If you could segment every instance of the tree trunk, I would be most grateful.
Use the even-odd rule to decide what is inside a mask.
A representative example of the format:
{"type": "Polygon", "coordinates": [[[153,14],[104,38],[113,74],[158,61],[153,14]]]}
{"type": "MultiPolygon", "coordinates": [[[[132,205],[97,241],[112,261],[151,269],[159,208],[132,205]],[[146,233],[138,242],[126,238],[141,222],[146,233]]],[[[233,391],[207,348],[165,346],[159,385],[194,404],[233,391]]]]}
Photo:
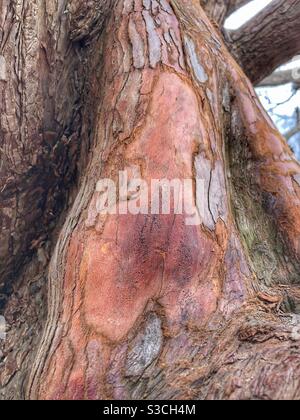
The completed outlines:
{"type": "MultiPolygon", "coordinates": [[[[57,399],[300,399],[299,291],[300,256],[300,167],[261,106],[250,83],[227,49],[219,33],[196,0],[134,0],[71,2],[66,13],[65,7],[45,11],[37,1],[28,3],[24,0],[23,16],[34,16],[33,4],[41,15],[35,22],[51,39],[38,37],[36,63],[29,54],[35,44],[30,41],[20,68],[27,72],[18,84],[9,72],[16,64],[8,65],[8,57],[14,61],[18,55],[8,49],[5,56],[7,79],[0,82],[3,97],[13,88],[13,99],[21,90],[20,103],[12,117],[12,103],[4,103],[5,123],[17,121],[19,125],[1,127],[1,139],[8,156],[18,156],[18,160],[4,162],[2,167],[9,183],[13,169],[19,174],[8,187],[7,206],[2,209],[6,235],[17,243],[0,254],[6,260],[3,271],[4,314],[10,327],[1,357],[1,398],[57,399]],[[132,179],[204,179],[205,195],[203,216],[200,226],[187,226],[184,215],[119,214],[98,215],[96,181],[107,178],[117,181],[119,172],[125,169],[132,179]],[[46,209],[51,209],[51,199],[56,210],[47,220],[46,209]],[[9,206],[16,211],[16,215],[7,214],[9,206]],[[35,201],[34,189],[43,202],[35,201]],[[63,200],[54,194],[56,190],[63,194],[63,200]],[[35,158],[24,159],[35,150],[35,158]],[[26,80],[32,97],[26,94],[26,80]],[[57,40],[57,30],[65,42],[57,40]],[[55,170],[58,164],[63,166],[62,172],[55,170]],[[25,170],[19,169],[19,162],[23,162],[25,170]],[[38,25],[46,18],[46,27],[38,25]]],[[[134,207],[136,196],[117,199],[134,207]]],[[[2,8],[15,13],[5,2],[2,8]]],[[[5,29],[5,38],[10,39],[9,30],[5,29]]]]}

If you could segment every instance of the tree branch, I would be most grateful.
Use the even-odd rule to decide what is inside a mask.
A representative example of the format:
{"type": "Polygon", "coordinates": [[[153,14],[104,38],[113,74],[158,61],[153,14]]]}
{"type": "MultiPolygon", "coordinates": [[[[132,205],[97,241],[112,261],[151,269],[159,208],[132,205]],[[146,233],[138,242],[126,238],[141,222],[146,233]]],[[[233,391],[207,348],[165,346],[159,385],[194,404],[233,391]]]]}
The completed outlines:
{"type": "Polygon", "coordinates": [[[274,71],[278,67],[282,64],[287,62],[300,52],[300,39],[299,35],[300,29],[300,0],[274,0],[269,6],[238,30],[231,33],[235,52],[242,67],[253,83],[257,84],[274,71]]]}
{"type": "Polygon", "coordinates": [[[249,2],[251,0],[230,0],[232,1],[224,0],[213,0],[215,1],[207,0],[202,0],[201,3],[204,9],[211,19],[212,19],[221,26],[224,24],[226,18],[235,11],[249,2]]]}
{"type": "Polygon", "coordinates": [[[259,85],[261,87],[267,86],[272,87],[274,87],[286,84],[291,83],[295,86],[295,90],[300,88],[300,80],[296,80],[293,76],[293,70],[284,70],[282,71],[277,71],[273,73],[262,81],[259,85]]]}
{"type": "Polygon", "coordinates": [[[300,121],[297,125],[297,126],[290,130],[284,135],[287,141],[288,141],[295,135],[300,132],[300,121]]]}

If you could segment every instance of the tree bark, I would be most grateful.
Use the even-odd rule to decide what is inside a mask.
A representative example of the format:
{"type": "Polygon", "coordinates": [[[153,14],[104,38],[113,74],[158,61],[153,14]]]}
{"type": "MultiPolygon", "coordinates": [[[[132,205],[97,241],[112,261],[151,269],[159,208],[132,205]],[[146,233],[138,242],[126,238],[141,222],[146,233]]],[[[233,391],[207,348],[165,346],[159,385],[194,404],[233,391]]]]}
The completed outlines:
{"type": "Polygon", "coordinates": [[[20,398],[24,396],[23,382],[34,354],[28,350],[38,343],[45,316],[47,269],[55,240],[63,222],[62,213],[74,199],[72,193],[77,191],[76,182],[87,162],[93,134],[91,130],[100,93],[94,86],[98,86],[97,79],[101,71],[100,57],[85,45],[93,43],[101,31],[101,22],[109,9],[110,3],[101,1],[85,2],[27,1],[17,2],[4,1],[0,5],[1,28],[0,37],[0,86],[1,98],[0,139],[1,143],[0,186],[0,312],[4,314],[10,329],[6,343],[0,342],[0,357],[1,397],[20,398]]]}
{"type": "MultiPolygon", "coordinates": [[[[246,399],[300,399],[299,369],[300,345],[298,330],[300,254],[300,169],[284,140],[262,108],[252,86],[225,46],[218,32],[196,0],[117,0],[99,11],[97,21],[76,3],[77,14],[70,9],[70,33],[75,42],[69,46],[87,71],[82,82],[80,102],[82,108],[79,128],[84,150],[80,154],[78,182],[71,195],[72,205],[63,215],[64,223],[57,238],[52,234],[51,259],[47,273],[48,289],[48,319],[36,300],[45,300],[45,269],[34,258],[23,273],[5,308],[7,319],[13,319],[22,300],[24,328],[13,324],[10,338],[4,347],[1,374],[2,398],[53,399],[246,399]],[[203,179],[205,188],[203,221],[199,226],[186,226],[185,215],[98,215],[96,182],[106,177],[117,181],[118,172],[128,170],[129,179],[142,178],[149,183],[153,179],[203,179]],[[24,309],[31,273],[40,277],[40,286],[30,307],[24,309]],[[20,335],[30,338],[23,345],[28,351],[30,342],[36,351],[22,355],[20,364],[15,351],[9,352],[20,335]],[[94,32],[96,25],[104,30],[94,32]],[[26,328],[30,321],[35,327],[26,328]]],[[[118,197],[118,202],[134,206],[136,197],[118,197]]],[[[68,60],[63,64],[72,75],[68,60]]]]}
{"type": "Polygon", "coordinates": [[[48,241],[51,228],[63,206],[65,190],[74,172],[73,162],[79,146],[78,137],[80,114],[78,102],[83,75],[78,72],[78,63],[76,57],[76,49],[71,46],[68,33],[67,16],[64,12],[67,2],[62,2],[59,6],[53,2],[29,1],[24,0],[20,2],[1,2],[1,48],[0,52],[1,78],[0,82],[1,108],[0,132],[1,140],[0,194],[1,204],[0,218],[1,232],[0,236],[1,286],[2,300],[10,293],[13,280],[18,274],[24,263],[48,241]]]}
{"type": "Polygon", "coordinates": [[[292,59],[300,52],[300,42],[299,38],[300,26],[300,0],[274,0],[260,13],[237,31],[231,33],[232,39],[234,44],[233,48],[246,74],[254,84],[257,84],[273,72],[276,68],[292,59]]]}

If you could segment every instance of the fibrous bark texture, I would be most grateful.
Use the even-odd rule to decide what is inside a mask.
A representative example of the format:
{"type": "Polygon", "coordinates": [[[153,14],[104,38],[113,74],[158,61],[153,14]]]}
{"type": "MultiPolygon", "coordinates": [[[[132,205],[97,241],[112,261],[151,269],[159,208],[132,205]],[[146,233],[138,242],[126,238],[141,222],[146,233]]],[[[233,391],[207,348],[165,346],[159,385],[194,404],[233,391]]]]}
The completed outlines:
{"type": "Polygon", "coordinates": [[[101,21],[109,9],[109,2],[85,2],[84,7],[81,2],[53,1],[25,1],[3,1],[0,5],[0,107],[1,111],[0,124],[0,203],[0,311],[5,317],[10,331],[6,342],[0,342],[0,359],[1,397],[20,398],[24,396],[23,382],[33,355],[32,349],[37,343],[45,315],[47,296],[45,292],[47,281],[47,268],[56,232],[60,229],[59,217],[72,199],[71,191],[85,164],[92,139],[90,128],[101,93],[96,89],[90,94],[102,69],[98,55],[92,54],[83,42],[95,42],[94,38],[101,33],[101,21]],[[96,33],[86,37],[85,30],[93,27],[94,15],[90,9],[94,10],[101,3],[96,33]],[[70,39],[76,36],[81,38],[81,43],[72,43],[70,39]]]}
{"type": "Polygon", "coordinates": [[[254,84],[257,84],[273,72],[276,68],[290,60],[300,52],[300,40],[299,36],[300,30],[300,0],[274,0],[260,13],[237,31],[232,33],[233,47],[246,74],[254,84]]]}
{"type": "Polygon", "coordinates": [[[2,303],[11,288],[11,283],[25,262],[47,242],[49,230],[61,208],[64,197],[65,186],[69,181],[73,171],[72,165],[78,146],[77,133],[80,114],[76,103],[80,90],[79,81],[82,77],[77,72],[77,63],[75,49],[71,48],[66,27],[67,16],[64,12],[65,2],[57,4],[26,0],[22,1],[2,1],[0,7],[1,30],[0,35],[0,94],[1,98],[0,107],[1,116],[0,123],[1,148],[0,183],[0,194],[1,206],[0,215],[1,235],[0,233],[1,283],[2,303]]]}
{"type": "MultiPolygon", "coordinates": [[[[75,42],[69,49],[84,49],[85,76],[80,91],[83,97],[79,128],[86,151],[81,152],[78,187],[72,189],[73,204],[64,214],[65,221],[60,231],[48,269],[48,310],[46,322],[43,308],[33,304],[24,314],[26,327],[31,314],[35,327],[31,342],[36,351],[29,356],[22,354],[22,364],[7,364],[9,345],[5,349],[4,369],[0,376],[4,398],[12,397],[13,390],[18,388],[18,396],[30,399],[280,399],[300,398],[299,368],[300,362],[299,318],[300,228],[300,166],[293,158],[287,145],[262,108],[251,84],[234,60],[197,0],[119,0],[109,3],[97,2],[99,14],[94,18],[88,9],[70,8],[69,28],[75,42]],[[100,193],[96,188],[97,181],[107,177],[117,182],[119,171],[128,172],[128,183],[139,177],[150,183],[151,179],[200,179],[204,181],[203,213],[200,225],[188,226],[184,215],[118,214],[99,214],[96,208],[100,193]],[[44,328],[38,346],[36,332],[44,328]]],[[[46,275],[38,279],[41,264],[33,260],[19,282],[19,294],[13,295],[15,306],[8,304],[5,309],[12,312],[21,298],[31,299],[25,293],[28,276],[35,277],[34,293],[44,299],[46,275]]],[[[120,206],[135,208],[138,191],[126,197],[118,196],[120,206]]],[[[14,340],[21,333],[21,328],[15,325],[14,340]]],[[[31,331],[24,327],[23,336],[28,339],[31,331]]]]}
{"type": "MultiPolygon", "coordinates": [[[[41,249],[48,240],[51,229],[55,228],[57,218],[64,206],[67,191],[77,170],[76,165],[78,153],[87,146],[89,139],[89,121],[81,122],[84,109],[82,98],[86,97],[85,106],[89,105],[96,99],[87,95],[88,83],[91,79],[85,66],[88,59],[78,43],[72,43],[71,39],[84,39],[87,31],[91,40],[94,32],[101,32],[101,21],[105,16],[110,2],[92,1],[88,2],[68,1],[25,1],[3,1],[0,7],[1,26],[0,41],[0,76],[1,108],[0,131],[1,139],[0,192],[1,206],[0,217],[1,235],[0,239],[1,277],[0,293],[4,300],[14,278],[23,266],[24,262],[41,249]],[[97,30],[92,31],[95,24],[97,30]]],[[[89,107],[90,120],[93,115],[89,107]]]]}

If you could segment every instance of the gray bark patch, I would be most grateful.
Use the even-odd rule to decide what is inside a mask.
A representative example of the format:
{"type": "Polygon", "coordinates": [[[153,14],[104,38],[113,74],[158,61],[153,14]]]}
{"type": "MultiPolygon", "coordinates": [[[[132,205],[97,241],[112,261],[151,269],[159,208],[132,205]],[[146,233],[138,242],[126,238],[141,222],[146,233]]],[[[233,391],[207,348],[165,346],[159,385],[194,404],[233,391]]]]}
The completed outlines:
{"type": "Polygon", "coordinates": [[[129,36],[132,47],[133,62],[134,66],[136,69],[140,69],[144,68],[145,64],[145,56],[144,43],[142,38],[137,29],[134,21],[132,17],[131,17],[129,21],[129,36]]]}
{"type": "Polygon", "coordinates": [[[148,36],[149,60],[151,68],[156,68],[157,64],[160,62],[161,56],[161,44],[160,39],[156,31],[155,23],[154,22],[151,16],[148,11],[143,11],[144,22],[145,20],[148,36]]]}
{"type": "Polygon", "coordinates": [[[148,318],[141,332],[140,331],[131,344],[130,349],[127,355],[126,370],[127,376],[140,376],[149,365],[158,357],[161,347],[162,347],[163,337],[161,325],[161,321],[155,313],[151,313],[148,318]]]}
{"type": "Polygon", "coordinates": [[[226,186],[223,166],[221,162],[217,161],[214,168],[212,168],[210,160],[201,155],[196,157],[194,164],[198,180],[204,180],[204,192],[205,196],[200,198],[203,202],[202,212],[201,216],[203,224],[211,230],[214,230],[219,217],[225,222],[227,221],[228,213],[226,190],[226,186]]]}
{"type": "Polygon", "coordinates": [[[0,81],[7,81],[6,62],[6,61],[4,56],[0,56],[0,81]]]}
{"type": "Polygon", "coordinates": [[[194,72],[195,76],[201,84],[203,84],[208,81],[208,77],[203,67],[200,63],[198,59],[198,54],[197,54],[195,45],[192,39],[191,39],[187,36],[185,36],[184,40],[188,58],[189,59],[190,65],[194,72]]]}

